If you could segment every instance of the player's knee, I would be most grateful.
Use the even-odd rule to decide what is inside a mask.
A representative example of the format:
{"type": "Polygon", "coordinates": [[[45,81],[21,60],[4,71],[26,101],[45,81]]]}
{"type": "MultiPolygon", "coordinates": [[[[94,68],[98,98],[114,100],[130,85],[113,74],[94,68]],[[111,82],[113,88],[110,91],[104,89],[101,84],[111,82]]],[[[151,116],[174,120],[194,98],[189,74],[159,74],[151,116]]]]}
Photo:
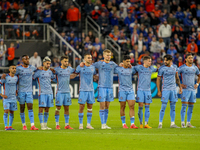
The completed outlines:
{"type": "Polygon", "coordinates": [[[129,105],[129,108],[133,110],[134,108],[134,104],[130,104],[132,105],[129,105]]]}
{"type": "Polygon", "coordinates": [[[7,108],[5,111],[4,109],[4,113],[8,113],[9,111],[7,108]]]}
{"type": "Polygon", "coordinates": [[[32,105],[28,105],[28,110],[32,110],[33,109],[32,105]]]}

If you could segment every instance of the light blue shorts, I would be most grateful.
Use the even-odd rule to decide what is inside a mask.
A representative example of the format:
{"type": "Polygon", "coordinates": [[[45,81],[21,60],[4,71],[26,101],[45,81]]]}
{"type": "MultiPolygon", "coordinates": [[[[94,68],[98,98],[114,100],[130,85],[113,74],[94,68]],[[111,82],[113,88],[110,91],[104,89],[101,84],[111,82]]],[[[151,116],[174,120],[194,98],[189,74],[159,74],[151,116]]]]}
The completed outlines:
{"type": "Polygon", "coordinates": [[[146,91],[138,90],[137,93],[136,102],[139,103],[152,103],[152,100],[151,91],[146,91]]]}
{"type": "Polygon", "coordinates": [[[40,95],[39,96],[39,107],[53,107],[54,105],[53,98],[53,94],[42,94],[40,95]]]}
{"type": "Polygon", "coordinates": [[[4,110],[10,109],[8,110],[12,111],[16,111],[17,109],[17,101],[12,102],[4,99],[3,102],[3,104],[4,110]]]}
{"type": "Polygon", "coordinates": [[[188,102],[195,103],[196,101],[196,91],[183,90],[183,92],[181,96],[181,101],[184,102],[188,102]]]}
{"type": "Polygon", "coordinates": [[[119,91],[118,95],[119,101],[120,102],[125,102],[127,100],[135,100],[135,96],[134,91],[119,91]]]}
{"type": "Polygon", "coordinates": [[[161,102],[163,102],[167,103],[169,99],[171,102],[177,102],[178,101],[178,97],[177,92],[176,90],[164,90],[163,92],[162,90],[162,95],[161,102]]]}
{"type": "Polygon", "coordinates": [[[113,90],[112,88],[105,88],[99,87],[98,90],[98,97],[97,101],[99,102],[103,102],[108,101],[109,102],[114,101],[113,90]]]}
{"type": "Polygon", "coordinates": [[[89,104],[94,104],[95,102],[94,91],[81,91],[79,92],[79,96],[78,103],[81,104],[85,104],[87,102],[89,104]]]}
{"type": "Polygon", "coordinates": [[[18,95],[18,100],[20,104],[25,104],[25,102],[28,103],[32,103],[33,105],[33,96],[32,92],[19,92],[18,95]]]}
{"type": "Polygon", "coordinates": [[[57,93],[56,96],[56,103],[55,101],[56,106],[63,106],[61,105],[67,106],[71,105],[71,97],[70,93],[57,93]]]}

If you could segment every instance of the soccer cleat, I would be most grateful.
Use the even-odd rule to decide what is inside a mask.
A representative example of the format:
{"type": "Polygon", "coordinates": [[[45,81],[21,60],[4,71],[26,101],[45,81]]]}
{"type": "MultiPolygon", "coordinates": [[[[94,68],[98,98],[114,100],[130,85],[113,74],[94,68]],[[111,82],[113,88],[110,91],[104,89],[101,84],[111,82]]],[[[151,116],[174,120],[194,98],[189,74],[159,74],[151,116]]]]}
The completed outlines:
{"type": "Polygon", "coordinates": [[[83,127],[84,126],[79,126],[79,130],[80,128],[82,131],[83,127]]]}
{"type": "Polygon", "coordinates": [[[110,127],[106,125],[105,124],[106,129],[111,129],[111,127],[110,127]]]}
{"type": "Polygon", "coordinates": [[[133,124],[129,127],[133,129],[138,129],[137,125],[136,127],[135,124],[133,124]]]}
{"type": "Polygon", "coordinates": [[[41,130],[47,130],[43,123],[41,123],[41,130]]]}
{"type": "Polygon", "coordinates": [[[170,124],[170,128],[181,128],[179,127],[175,124],[171,125],[170,124]]]}
{"type": "Polygon", "coordinates": [[[27,130],[27,126],[25,124],[23,127],[23,130],[27,130]]]}
{"type": "Polygon", "coordinates": [[[190,128],[194,128],[196,127],[191,124],[192,123],[187,123],[186,126],[186,127],[190,128]]]}
{"type": "Polygon", "coordinates": [[[66,128],[64,129],[73,129],[73,128],[69,126],[71,125],[68,125],[64,127],[66,128]]]}
{"type": "Polygon", "coordinates": [[[91,125],[87,125],[86,128],[87,129],[94,129],[91,125]]]}
{"type": "Polygon", "coordinates": [[[60,130],[60,126],[58,124],[56,127],[56,130],[60,130]]]}
{"type": "Polygon", "coordinates": [[[143,124],[140,124],[140,128],[143,128],[143,124]]]}
{"type": "Polygon", "coordinates": [[[151,129],[153,127],[151,127],[147,124],[143,127],[146,128],[151,129]]]}
{"type": "Polygon", "coordinates": [[[161,129],[162,129],[162,124],[159,124],[158,128],[161,129]]]}
{"type": "Polygon", "coordinates": [[[53,129],[46,126],[46,128],[45,126],[46,130],[51,130],[53,129]]]}
{"type": "Polygon", "coordinates": [[[5,128],[5,130],[8,130],[9,129],[7,125],[5,128]]]}
{"type": "Polygon", "coordinates": [[[124,129],[128,129],[128,127],[125,123],[123,126],[124,129]]]}
{"type": "Polygon", "coordinates": [[[182,123],[181,126],[181,128],[186,128],[185,123],[182,123]]]}
{"type": "Polygon", "coordinates": [[[102,124],[101,129],[106,129],[106,128],[105,124],[102,124]]]}
{"type": "Polygon", "coordinates": [[[40,130],[37,128],[33,125],[30,130],[40,130]]]}
{"type": "Polygon", "coordinates": [[[12,126],[9,126],[8,129],[11,130],[16,130],[12,128],[12,126]]]}

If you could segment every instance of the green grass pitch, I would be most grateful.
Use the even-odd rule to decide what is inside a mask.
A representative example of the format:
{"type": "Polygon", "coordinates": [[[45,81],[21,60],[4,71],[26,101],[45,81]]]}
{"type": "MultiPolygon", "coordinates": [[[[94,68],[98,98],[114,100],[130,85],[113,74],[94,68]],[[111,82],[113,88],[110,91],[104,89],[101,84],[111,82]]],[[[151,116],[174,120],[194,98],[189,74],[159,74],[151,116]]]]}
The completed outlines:
{"type": "MultiPolygon", "coordinates": [[[[158,149],[162,150],[177,149],[184,150],[182,149],[199,150],[200,148],[200,116],[199,118],[200,110],[200,99],[198,99],[193,111],[192,124],[197,127],[193,129],[188,128],[184,129],[171,129],[170,126],[169,102],[168,104],[164,118],[163,125],[163,129],[158,129],[159,113],[161,106],[160,99],[153,99],[153,102],[150,107],[150,116],[149,125],[153,127],[152,129],[124,129],[123,130],[119,112],[119,103],[117,99],[111,103],[107,125],[113,128],[110,130],[100,130],[99,105],[98,101],[95,103],[93,109],[92,126],[96,129],[92,130],[84,129],[85,130],[79,130],[78,113],[79,106],[76,99],[73,99],[70,108],[70,124],[75,130],[64,130],[64,124],[63,107],[60,113],[60,120],[61,130],[55,130],[55,121],[54,117],[55,107],[50,109],[50,113],[48,122],[48,126],[53,129],[49,131],[30,131],[30,124],[27,109],[26,110],[26,123],[29,131],[23,131],[19,113],[19,105],[18,107],[18,111],[16,111],[13,125],[14,131],[4,131],[3,116],[3,110],[2,101],[0,101],[0,150],[11,150],[44,149],[54,150],[61,149],[85,149],[89,150],[106,149],[114,150],[118,149],[122,150],[129,149],[137,150],[142,149],[146,150],[153,149],[153,150],[158,149]]],[[[176,124],[180,126],[181,121],[180,116],[181,103],[179,98],[176,107],[176,124]]],[[[38,116],[38,101],[34,99],[34,105],[35,125],[40,128],[38,116]]],[[[136,104],[135,109],[135,124],[139,127],[139,122],[137,114],[138,108],[138,104],[136,104]]],[[[130,126],[129,109],[127,105],[126,110],[126,122],[128,126],[130,126]]],[[[84,116],[84,128],[85,128],[87,117],[85,107],[84,116]]]]}

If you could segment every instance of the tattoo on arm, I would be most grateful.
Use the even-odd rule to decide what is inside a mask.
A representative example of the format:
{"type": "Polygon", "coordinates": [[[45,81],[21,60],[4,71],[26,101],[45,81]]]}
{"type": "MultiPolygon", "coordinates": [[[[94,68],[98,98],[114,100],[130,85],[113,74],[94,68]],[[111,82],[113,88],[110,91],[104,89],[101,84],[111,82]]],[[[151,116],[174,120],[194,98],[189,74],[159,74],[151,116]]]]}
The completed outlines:
{"type": "Polygon", "coordinates": [[[176,74],[176,83],[177,83],[180,88],[181,86],[180,80],[178,74],[176,74]]]}

